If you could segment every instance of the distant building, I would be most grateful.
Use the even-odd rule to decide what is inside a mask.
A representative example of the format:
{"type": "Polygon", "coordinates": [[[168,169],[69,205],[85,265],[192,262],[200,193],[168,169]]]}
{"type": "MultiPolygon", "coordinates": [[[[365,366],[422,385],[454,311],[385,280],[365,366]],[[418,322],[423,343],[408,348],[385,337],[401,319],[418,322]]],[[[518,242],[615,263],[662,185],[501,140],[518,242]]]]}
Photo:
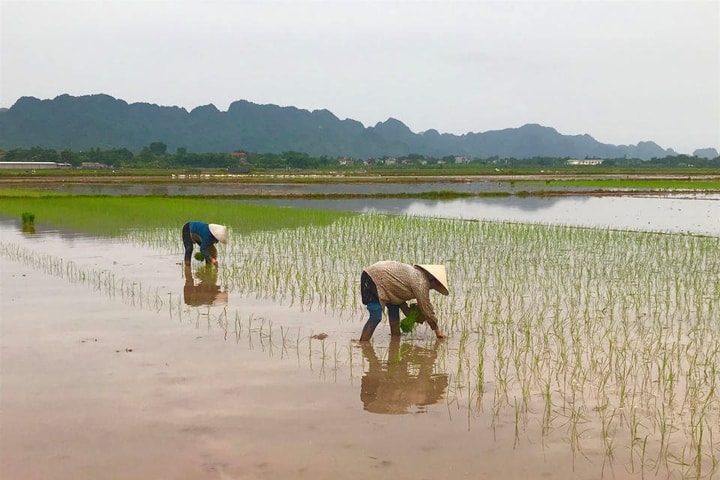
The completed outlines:
{"type": "Polygon", "coordinates": [[[50,169],[67,168],[71,168],[71,164],[67,163],[51,162],[34,162],[32,161],[26,162],[0,161],[0,169],[4,169],[8,170],[12,169],[27,170],[50,169]]]}
{"type": "Polygon", "coordinates": [[[571,159],[566,162],[569,165],[599,165],[603,163],[603,159],[571,159]]]}
{"type": "Polygon", "coordinates": [[[81,162],[81,168],[86,169],[97,169],[95,170],[104,169],[108,169],[111,167],[107,165],[102,163],[96,162],[81,162]]]}

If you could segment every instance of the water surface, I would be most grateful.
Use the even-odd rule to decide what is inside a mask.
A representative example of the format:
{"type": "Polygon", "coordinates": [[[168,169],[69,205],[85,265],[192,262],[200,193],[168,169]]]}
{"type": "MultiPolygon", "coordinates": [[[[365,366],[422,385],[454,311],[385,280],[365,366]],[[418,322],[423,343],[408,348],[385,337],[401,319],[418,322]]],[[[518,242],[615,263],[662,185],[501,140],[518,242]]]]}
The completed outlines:
{"type": "MultiPolygon", "coordinates": [[[[568,225],[603,228],[701,234],[720,236],[720,194],[687,193],[682,192],[664,195],[586,196],[580,195],[549,197],[484,197],[447,200],[397,199],[342,199],[320,200],[298,199],[268,199],[249,202],[272,205],[332,209],[347,211],[388,213],[451,218],[568,225]]],[[[446,190],[473,194],[546,190],[567,191],[562,185],[516,186],[512,181],[486,181],[474,179],[466,182],[374,183],[335,183],[331,182],[302,184],[272,183],[257,184],[200,182],[196,183],[153,184],[100,184],[60,183],[47,186],[50,190],[75,194],[114,195],[204,196],[211,195],[389,194],[408,193],[412,194],[446,190]]],[[[572,188],[578,192],[585,189],[572,188]]]]}
{"type": "Polygon", "coordinates": [[[568,225],[601,228],[700,234],[720,236],[720,195],[714,194],[660,196],[582,196],[560,197],[524,197],[478,198],[447,200],[393,199],[294,200],[265,200],[252,202],[273,205],[312,208],[334,209],[347,211],[403,214],[433,217],[568,225]]]}

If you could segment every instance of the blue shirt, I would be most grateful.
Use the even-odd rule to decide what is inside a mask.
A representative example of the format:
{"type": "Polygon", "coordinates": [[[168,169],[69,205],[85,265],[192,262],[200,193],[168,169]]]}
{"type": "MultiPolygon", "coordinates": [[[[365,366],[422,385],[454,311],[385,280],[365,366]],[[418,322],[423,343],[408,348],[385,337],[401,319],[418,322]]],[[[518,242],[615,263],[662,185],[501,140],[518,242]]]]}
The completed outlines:
{"type": "Polygon", "coordinates": [[[211,258],[208,250],[208,247],[213,245],[219,241],[211,234],[208,223],[193,221],[189,223],[189,229],[191,237],[194,240],[200,239],[200,250],[204,257],[209,260],[211,258]]]}

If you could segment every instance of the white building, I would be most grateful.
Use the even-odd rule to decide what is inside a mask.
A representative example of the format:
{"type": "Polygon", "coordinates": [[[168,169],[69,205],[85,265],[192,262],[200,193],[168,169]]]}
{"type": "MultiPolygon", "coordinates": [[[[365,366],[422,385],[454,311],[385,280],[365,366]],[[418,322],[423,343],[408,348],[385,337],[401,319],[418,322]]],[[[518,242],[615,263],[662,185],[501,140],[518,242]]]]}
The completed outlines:
{"type": "Polygon", "coordinates": [[[569,159],[571,160],[567,160],[567,164],[570,165],[599,165],[603,163],[603,159],[569,159]]]}
{"type": "Polygon", "coordinates": [[[25,170],[52,169],[65,168],[69,168],[72,166],[68,163],[50,162],[32,162],[34,161],[24,162],[0,161],[0,169],[4,169],[8,170],[12,169],[25,170]]]}

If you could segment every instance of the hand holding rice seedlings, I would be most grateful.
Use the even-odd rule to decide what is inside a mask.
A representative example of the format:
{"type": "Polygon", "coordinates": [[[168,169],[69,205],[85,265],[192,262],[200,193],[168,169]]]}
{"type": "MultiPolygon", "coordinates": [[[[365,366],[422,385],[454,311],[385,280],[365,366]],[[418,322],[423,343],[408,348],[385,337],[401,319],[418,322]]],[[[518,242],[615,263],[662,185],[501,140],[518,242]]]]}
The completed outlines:
{"type": "Polygon", "coordinates": [[[417,304],[414,303],[409,306],[409,311],[407,315],[401,320],[400,325],[401,330],[405,333],[410,333],[415,327],[417,323],[422,323],[423,319],[422,314],[417,304]]]}

